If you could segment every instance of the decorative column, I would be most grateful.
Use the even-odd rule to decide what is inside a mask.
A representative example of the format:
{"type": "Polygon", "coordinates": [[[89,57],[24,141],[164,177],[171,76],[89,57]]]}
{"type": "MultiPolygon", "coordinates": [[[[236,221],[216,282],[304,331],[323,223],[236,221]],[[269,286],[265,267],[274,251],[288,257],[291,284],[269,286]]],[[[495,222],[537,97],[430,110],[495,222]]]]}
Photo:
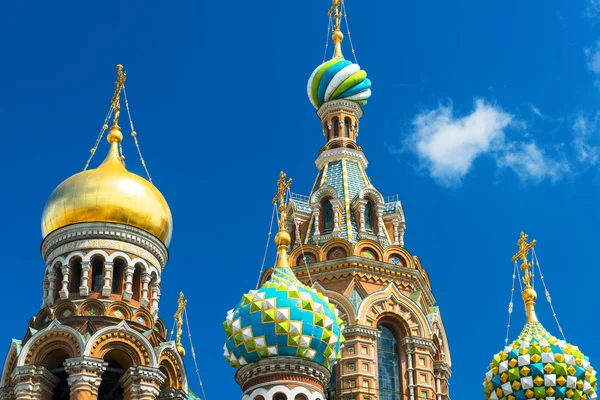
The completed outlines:
{"type": "Polygon", "coordinates": [[[108,297],[111,293],[111,286],[113,267],[113,263],[111,262],[106,261],[104,265],[104,284],[102,290],[102,296],[108,297]]]}
{"type": "Polygon", "coordinates": [[[61,300],[64,300],[68,298],[69,294],[68,285],[69,283],[70,269],[69,265],[62,265],[61,270],[63,275],[63,279],[61,283],[62,287],[59,293],[61,300]]]}
{"type": "MultiPolygon", "coordinates": [[[[320,233],[320,228],[319,224],[320,220],[320,205],[316,204],[312,205],[312,212],[314,220],[313,221],[314,230],[313,239],[316,243],[318,243],[321,232],[320,233]]],[[[307,232],[308,236],[309,232],[307,232]]]]}
{"type": "Polygon", "coordinates": [[[384,205],[379,203],[376,207],[377,217],[377,222],[378,226],[377,233],[380,240],[383,240],[385,237],[385,228],[383,220],[384,205]]]}
{"type": "Polygon", "coordinates": [[[414,372],[413,361],[414,347],[408,343],[404,343],[404,350],[407,357],[407,370],[409,381],[409,388],[410,400],[415,400],[414,383],[414,372]]]}
{"type": "Polygon", "coordinates": [[[47,305],[50,306],[54,304],[54,293],[56,281],[56,273],[51,271],[48,275],[48,290],[47,305]]]}
{"type": "Polygon", "coordinates": [[[14,392],[13,388],[12,388],[2,387],[4,388],[0,388],[0,400],[13,400],[15,399],[14,392]]]}
{"type": "Polygon", "coordinates": [[[48,297],[48,293],[49,283],[47,279],[43,281],[42,285],[43,291],[42,304],[42,308],[46,306],[47,304],[48,297]]]}
{"type": "Polygon", "coordinates": [[[151,280],[151,276],[149,273],[143,272],[141,277],[142,281],[142,297],[140,303],[142,307],[146,307],[148,306],[150,302],[148,296],[149,289],[148,287],[151,280]]]}
{"type": "Polygon", "coordinates": [[[392,221],[393,227],[393,231],[394,239],[393,244],[395,245],[399,245],[399,230],[400,220],[401,219],[397,218],[392,221]]]}
{"type": "Polygon", "coordinates": [[[69,374],[68,381],[70,389],[70,400],[93,400],[98,398],[98,391],[101,381],[101,376],[109,364],[102,359],[86,356],[82,356],[65,360],[63,364],[67,373],[69,374]]]}
{"type": "Polygon", "coordinates": [[[120,383],[124,390],[124,400],[154,400],[160,395],[160,386],[167,377],[157,368],[141,366],[129,368],[121,378],[120,383]]]}
{"type": "Polygon", "coordinates": [[[162,390],[157,398],[157,400],[187,400],[188,396],[183,390],[179,390],[171,388],[167,388],[162,390]]]}
{"type": "Polygon", "coordinates": [[[300,222],[297,218],[295,221],[296,233],[296,244],[300,244],[302,240],[301,236],[300,227],[301,227],[300,222]]]}
{"type": "Polygon", "coordinates": [[[359,207],[360,225],[360,229],[359,227],[360,232],[366,232],[365,225],[365,215],[366,201],[364,200],[359,200],[359,207]]]}
{"type": "Polygon", "coordinates": [[[124,301],[128,301],[132,298],[133,294],[132,289],[133,276],[135,271],[135,266],[133,265],[128,265],[125,272],[126,276],[125,287],[123,298],[124,301]]]}
{"type": "Polygon", "coordinates": [[[160,296],[160,290],[159,286],[157,282],[152,282],[152,301],[151,312],[155,315],[159,314],[158,313],[158,307],[160,296]]]}
{"type": "Polygon", "coordinates": [[[82,270],[81,285],[79,289],[80,295],[81,296],[86,298],[89,294],[89,285],[88,287],[89,274],[90,268],[91,268],[89,260],[85,261],[86,260],[82,261],[82,270]]]}
{"type": "Polygon", "coordinates": [[[60,382],[58,378],[44,367],[32,365],[28,365],[15,368],[10,376],[14,384],[14,400],[52,400],[53,390],[54,386],[60,382]]]}

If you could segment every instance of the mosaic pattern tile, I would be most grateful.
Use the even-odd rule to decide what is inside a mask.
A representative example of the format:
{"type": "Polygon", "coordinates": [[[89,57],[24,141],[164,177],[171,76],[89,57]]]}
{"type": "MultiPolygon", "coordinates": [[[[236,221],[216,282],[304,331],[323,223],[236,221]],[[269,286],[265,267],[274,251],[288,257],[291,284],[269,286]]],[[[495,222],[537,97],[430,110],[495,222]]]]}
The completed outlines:
{"type": "Polygon", "coordinates": [[[533,399],[556,400],[582,400],[593,399],[597,397],[596,389],[597,383],[596,372],[590,364],[589,360],[577,347],[556,338],[548,333],[539,322],[529,322],[525,326],[518,339],[496,355],[488,368],[484,382],[484,390],[485,398],[489,400],[518,400],[533,399]]]}
{"type": "Polygon", "coordinates": [[[227,339],[224,348],[224,355],[229,364],[237,369],[245,365],[267,357],[281,356],[307,358],[329,368],[341,357],[340,348],[344,341],[342,321],[339,317],[336,309],[323,294],[300,283],[289,267],[276,267],[272,276],[259,290],[253,290],[243,295],[238,305],[227,313],[226,321],[223,323],[227,339]]]}

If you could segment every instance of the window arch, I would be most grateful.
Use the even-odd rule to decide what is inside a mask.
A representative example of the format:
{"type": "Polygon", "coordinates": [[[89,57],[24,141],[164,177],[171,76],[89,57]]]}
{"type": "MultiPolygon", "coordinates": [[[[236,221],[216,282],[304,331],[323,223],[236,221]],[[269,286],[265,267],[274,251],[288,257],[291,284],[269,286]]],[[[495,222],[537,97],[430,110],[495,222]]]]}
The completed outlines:
{"type": "Polygon", "coordinates": [[[142,265],[138,263],[135,266],[134,272],[132,280],[132,293],[133,291],[132,299],[136,301],[139,301],[141,297],[142,283],[141,285],[142,265]]]}
{"type": "Polygon", "coordinates": [[[379,325],[378,328],[381,332],[377,342],[378,381],[379,381],[380,400],[401,400],[402,394],[400,356],[397,338],[393,331],[385,325],[379,325]]]}
{"type": "Polygon", "coordinates": [[[350,138],[350,129],[352,122],[350,118],[349,117],[345,117],[344,122],[344,135],[346,138],[350,138]]]}
{"type": "Polygon", "coordinates": [[[323,233],[327,233],[332,232],[334,225],[334,221],[333,208],[329,198],[323,200],[321,204],[323,211],[323,233]]]}
{"type": "Polygon", "coordinates": [[[71,294],[78,294],[81,283],[81,277],[82,261],[80,257],[74,257],[70,262],[69,292],[71,294]]]}
{"type": "Polygon", "coordinates": [[[124,281],[123,276],[124,278],[124,271],[126,267],[126,262],[120,258],[116,258],[113,265],[112,286],[112,294],[122,294],[124,281]]]}
{"type": "Polygon", "coordinates": [[[287,400],[287,396],[284,394],[280,392],[278,392],[273,396],[273,400],[287,400]]]}
{"type": "Polygon", "coordinates": [[[339,136],[339,125],[340,125],[338,117],[334,117],[333,120],[333,133],[334,138],[340,137],[339,136]]]}
{"type": "Polygon", "coordinates": [[[364,213],[365,229],[369,231],[373,231],[373,206],[372,201],[369,200],[366,205],[365,208],[364,213]]]}
{"type": "Polygon", "coordinates": [[[92,258],[91,263],[91,270],[92,274],[91,285],[91,292],[99,292],[102,290],[103,282],[102,276],[104,260],[99,256],[92,258]]]}
{"type": "Polygon", "coordinates": [[[63,275],[62,270],[62,266],[60,263],[56,263],[54,268],[55,276],[54,292],[53,295],[54,300],[56,300],[60,298],[60,291],[62,288],[63,275]]]}

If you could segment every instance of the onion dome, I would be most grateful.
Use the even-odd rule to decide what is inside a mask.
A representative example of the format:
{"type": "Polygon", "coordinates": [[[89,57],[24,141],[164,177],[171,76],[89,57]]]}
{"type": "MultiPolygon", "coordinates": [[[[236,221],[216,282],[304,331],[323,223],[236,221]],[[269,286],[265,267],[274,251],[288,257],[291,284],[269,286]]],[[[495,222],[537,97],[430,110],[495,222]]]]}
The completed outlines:
{"type": "Polygon", "coordinates": [[[347,60],[342,57],[337,57],[322,64],[314,70],[308,81],[308,95],[311,102],[315,108],[319,108],[325,102],[338,99],[344,99],[354,101],[362,106],[366,104],[371,95],[371,82],[367,77],[366,71],[362,70],[359,65],[347,60]]]}
{"type": "Polygon", "coordinates": [[[65,180],[53,191],[45,205],[42,218],[42,233],[45,237],[55,230],[71,224],[90,222],[110,222],[123,224],[139,228],[160,239],[168,247],[172,233],[172,218],[169,206],[162,194],[151,182],[137,175],[127,171],[119,155],[118,146],[122,139],[119,127],[114,125],[108,135],[110,150],[102,164],[97,168],[81,172],[65,180]]]}
{"type": "Polygon", "coordinates": [[[531,265],[527,261],[528,252],[536,244],[535,240],[527,244],[528,236],[522,232],[519,242],[519,251],[513,258],[513,262],[519,258],[523,259],[521,268],[524,272],[523,282],[525,286],[522,295],[525,305],[527,323],[517,339],[494,356],[488,368],[484,381],[484,395],[487,400],[519,400],[534,399],[557,400],[587,400],[596,398],[597,383],[596,372],[590,364],[589,360],[577,347],[558,339],[547,332],[537,318],[535,311],[536,293],[530,283],[533,276],[530,272],[531,265]]]}
{"type": "MultiPolygon", "coordinates": [[[[323,294],[301,283],[289,267],[287,251],[291,238],[285,230],[285,213],[280,216],[280,229],[275,239],[278,249],[278,260],[271,277],[261,288],[244,294],[236,307],[228,312],[224,324],[226,342],[224,346],[224,356],[231,366],[237,369],[261,359],[272,357],[296,357],[310,360],[329,368],[341,357],[340,347],[344,340],[342,333],[343,326],[336,309],[323,294]]],[[[281,192],[281,201],[285,192],[281,192]]]]}
{"type": "Polygon", "coordinates": [[[578,400],[593,399],[597,397],[596,389],[597,383],[596,372],[590,364],[589,360],[577,347],[566,343],[549,334],[538,321],[527,322],[517,339],[502,351],[495,355],[488,369],[484,383],[484,390],[485,398],[489,400],[514,400],[541,399],[564,400],[569,399],[578,400]]]}

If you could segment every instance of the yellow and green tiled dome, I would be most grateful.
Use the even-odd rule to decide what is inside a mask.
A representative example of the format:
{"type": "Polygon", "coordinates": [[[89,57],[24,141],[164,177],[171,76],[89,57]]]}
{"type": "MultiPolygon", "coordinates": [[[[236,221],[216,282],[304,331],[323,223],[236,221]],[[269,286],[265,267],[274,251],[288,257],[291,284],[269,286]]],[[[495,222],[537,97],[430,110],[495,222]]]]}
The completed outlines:
{"type": "Polygon", "coordinates": [[[524,400],[528,399],[561,400],[585,400],[597,398],[596,388],[597,384],[596,371],[592,368],[588,359],[577,347],[566,343],[549,334],[538,321],[527,322],[518,339],[496,355],[488,369],[484,382],[484,392],[486,400],[524,400]]]}
{"type": "Polygon", "coordinates": [[[268,357],[297,357],[311,360],[329,368],[341,357],[340,347],[344,340],[342,333],[342,320],[338,318],[337,311],[323,294],[302,284],[287,265],[278,265],[269,280],[258,290],[253,290],[243,295],[238,305],[228,312],[224,326],[227,338],[224,348],[224,355],[229,364],[237,369],[246,365],[268,357]]]}
{"type": "Polygon", "coordinates": [[[323,104],[328,101],[339,99],[344,99],[356,102],[362,106],[366,104],[371,95],[371,82],[367,77],[367,73],[361,69],[359,65],[352,62],[341,57],[336,57],[317,67],[311,75],[308,81],[307,89],[309,98],[314,107],[318,108],[323,104]]]}

